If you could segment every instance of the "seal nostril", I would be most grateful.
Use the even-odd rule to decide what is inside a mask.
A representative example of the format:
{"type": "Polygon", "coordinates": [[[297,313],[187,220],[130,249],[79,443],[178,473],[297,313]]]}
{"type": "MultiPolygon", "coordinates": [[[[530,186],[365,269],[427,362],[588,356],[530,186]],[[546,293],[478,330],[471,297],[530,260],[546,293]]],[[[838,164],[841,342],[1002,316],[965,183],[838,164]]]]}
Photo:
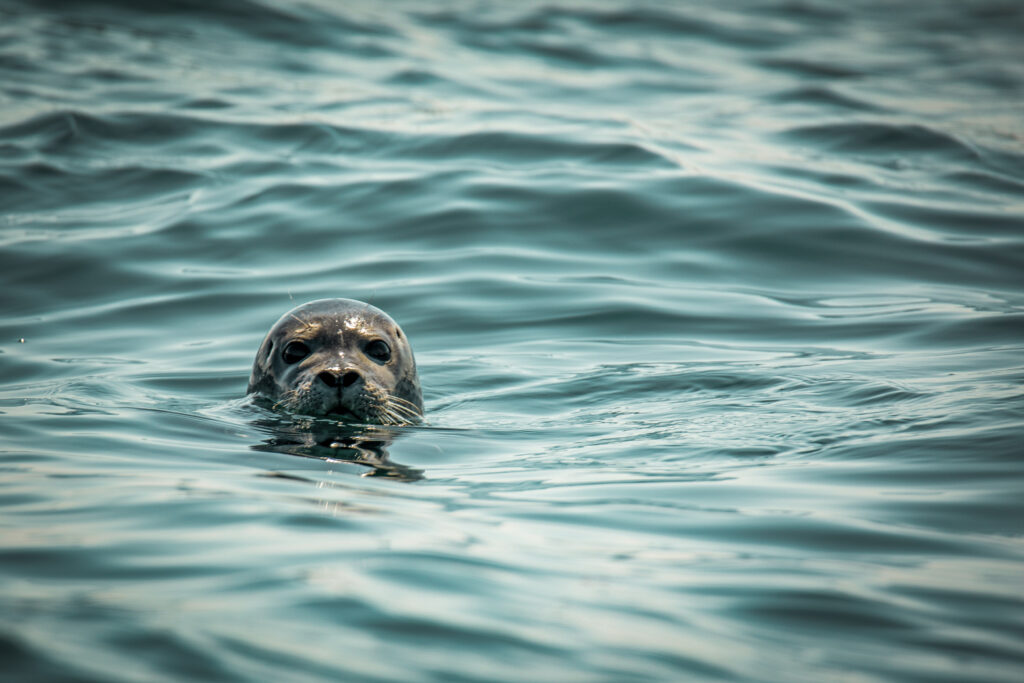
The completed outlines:
{"type": "Polygon", "coordinates": [[[354,371],[350,371],[345,373],[341,380],[343,386],[347,387],[351,385],[357,381],[360,377],[359,373],[354,371]]]}
{"type": "Polygon", "coordinates": [[[325,384],[330,387],[337,387],[339,383],[339,378],[336,373],[329,371],[323,371],[318,374],[318,378],[325,384]]]}

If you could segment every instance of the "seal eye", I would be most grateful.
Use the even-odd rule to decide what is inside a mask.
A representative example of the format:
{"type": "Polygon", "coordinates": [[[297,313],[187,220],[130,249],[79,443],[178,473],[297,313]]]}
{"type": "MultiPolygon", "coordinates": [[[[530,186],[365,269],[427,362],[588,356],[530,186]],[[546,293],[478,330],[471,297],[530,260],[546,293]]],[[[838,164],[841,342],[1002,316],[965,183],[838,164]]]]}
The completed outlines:
{"type": "Polygon", "coordinates": [[[391,350],[387,343],[382,340],[373,340],[364,347],[364,352],[370,357],[382,363],[388,362],[391,358],[391,350]]]}
{"type": "Polygon", "coordinates": [[[310,354],[310,349],[306,344],[300,341],[292,341],[287,344],[283,350],[282,358],[286,364],[293,364],[299,362],[310,354]]]}

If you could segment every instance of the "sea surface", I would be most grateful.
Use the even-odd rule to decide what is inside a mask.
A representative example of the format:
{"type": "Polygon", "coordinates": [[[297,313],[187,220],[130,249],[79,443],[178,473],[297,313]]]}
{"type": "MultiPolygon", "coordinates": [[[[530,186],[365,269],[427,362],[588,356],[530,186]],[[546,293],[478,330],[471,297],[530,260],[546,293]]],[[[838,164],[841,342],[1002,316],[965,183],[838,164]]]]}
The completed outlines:
{"type": "Polygon", "coordinates": [[[344,681],[371,682],[1024,681],[1024,3],[1014,1],[732,0],[725,2],[365,2],[0,0],[0,680],[13,682],[344,681]],[[425,424],[377,429],[270,411],[244,397],[251,364],[265,331],[290,307],[327,296],[361,299],[388,311],[411,338],[425,395],[425,424]]]}

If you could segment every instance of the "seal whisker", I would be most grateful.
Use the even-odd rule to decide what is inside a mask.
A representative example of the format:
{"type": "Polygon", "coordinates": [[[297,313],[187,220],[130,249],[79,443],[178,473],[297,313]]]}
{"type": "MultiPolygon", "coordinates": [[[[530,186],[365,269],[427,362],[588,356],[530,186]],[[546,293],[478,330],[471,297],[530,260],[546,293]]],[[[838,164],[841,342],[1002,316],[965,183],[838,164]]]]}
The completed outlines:
{"type": "Polygon", "coordinates": [[[418,414],[404,413],[393,410],[389,410],[388,413],[394,416],[399,419],[404,423],[412,424],[420,420],[420,416],[418,414]]]}
{"type": "Polygon", "coordinates": [[[382,424],[389,425],[399,425],[405,423],[402,419],[391,411],[383,407],[377,412],[378,419],[380,419],[382,424]]]}
{"type": "Polygon", "coordinates": [[[392,397],[386,405],[389,412],[410,421],[418,421],[423,415],[412,404],[406,405],[394,401],[392,397]]]}
{"type": "Polygon", "coordinates": [[[387,401],[390,406],[419,415],[421,414],[421,410],[419,406],[408,400],[394,394],[388,394],[387,401]]]}
{"type": "Polygon", "coordinates": [[[389,402],[380,406],[380,415],[389,419],[388,424],[397,425],[404,425],[413,424],[420,419],[420,415],[405,407],[394,405],[389,402]]]}
{"type": "Polygon", "coordinates": [[[391,408],[397,409],[397,410],[417,413],[418,411],[415,406],[396,397],[390,395],[385,399],[384,404],[391,408]]]}
{"type": "Polygon", "coordinates": [[[419,410],[417,406],[412,402],[397,395],[393,394],[388,394],[388,400],[393,403],[407,407],[418,412],[419,410]]]}
{"type": "Polygon", "coordinates": [[[380,408],[379,415],[388,420],[387,424],[397,424],[402,420],[400,416],[392,410],[385,406],[380,408]]]}

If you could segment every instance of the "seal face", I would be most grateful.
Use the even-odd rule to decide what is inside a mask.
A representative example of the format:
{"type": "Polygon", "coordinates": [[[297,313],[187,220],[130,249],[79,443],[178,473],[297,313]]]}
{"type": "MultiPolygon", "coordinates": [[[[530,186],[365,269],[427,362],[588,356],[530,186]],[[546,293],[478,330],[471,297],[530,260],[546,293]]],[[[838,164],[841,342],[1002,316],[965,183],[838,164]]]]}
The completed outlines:
{"type": "Polygon", "coordinates": [[[363,423],[397,425],[419,422],[422,416],[422,396],[412,350],[403,332],[390,316],[369,304],[349,299],[323,299],[304,304],[284,314],[269,331],[257,353],[247,391],[274,401],[275,406],[300,414],[318,416],[336,416],[363,423]]]}

